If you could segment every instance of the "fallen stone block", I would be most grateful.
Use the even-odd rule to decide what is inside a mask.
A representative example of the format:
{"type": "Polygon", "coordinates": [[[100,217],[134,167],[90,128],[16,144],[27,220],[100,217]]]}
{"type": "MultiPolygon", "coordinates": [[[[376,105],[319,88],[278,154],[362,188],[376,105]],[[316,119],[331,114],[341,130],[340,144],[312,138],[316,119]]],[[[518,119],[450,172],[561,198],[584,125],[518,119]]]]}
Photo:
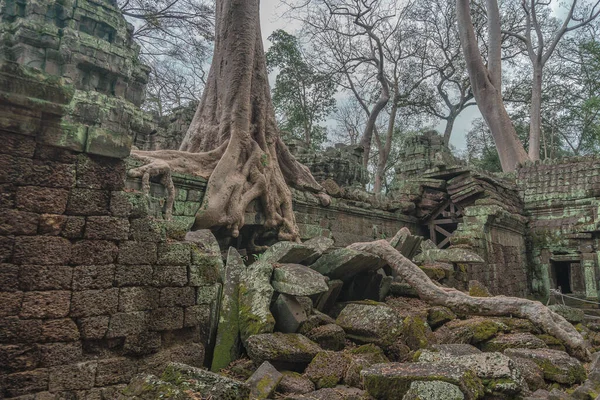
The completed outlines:
{"type": "Polygon", "coordinates": [[[563,384],[571,385],[585,381],[586,377],[586,372],[582,364],[576,359],[570,356],[565,352],[559,350],[547,349],[506,349],[503,353],[511,358],[524,358],[532,360],[541,368],[544,373],[544,379],[563,384]]]}
{"type": "Polygon", "coordinates": [[[272,307],[272,313],[275,319],[275,326],[278,331],[286,333],[295,333],[303,322],[306,321],[307,317],[303,307],[295,297],[281,293],[277,298],[272,307]]]}
{"type": "Polygon", "coordinates": [[[364,271],[373,271],[377,270],[383,266],[383,261],[379,258],[370,254],[346,248],[334,250],[330,253],[324,255],[309,267],[314,270],[333,279],[340,279],[345,281],[351,278],[357,274],[364,271]]]}
{"type": "Polygon", "coordinates": [[[245,346],[249,357],[257,364],[261,364],[265,361],[268,361],[279,369],[298,371],[303,370],[322,349],[315,343],[304,336],[299,334],[288,334],[277,332],[269,334],[261,334],[252,336],[246,341],[245,346]]]}
{"type": "Polygon", "coordinates": [[[275,321],[270,309],[272,299],[274,290],[270,283],[273,270],[272,264],[260,261],[252,264],[247,269],[242,275],[239,286],[239,325],[241,340],[245,341],[252,335],[273,332],[275,321]]]}
{"type": "Polygon", "coordinates": [[[245,383],[229,378],[225,376],[201,369],[178,363],[172,363],[167,366],[161,378],[167,382],[175,385],[183,390],[190,390],[198,393],[205,397],[211,396],[216,399],[243,399],[248,398],[250,391],[249,386],[245,383]]]}
{"type": "Polygon", "coordinates": [[[296,372],[290,371],[283,371],[282,374],[283,376],[277,388],[277,392],[284,394],[304,394],[315,391],[315,385],[311,380],[304,376],[296,372]]]}
{"type": "Polygon", "coordinates": [[[446,382],[434,380],[429,382],[423,381],[416,381],[412,382],[407,392],[401,400],[463,400],[465,397],[459,387],[453,384],[446,382]]]}
{"type": "Polygon", "coordinates": [[[301,263],[308,265],[312,264],[320,257],[333,247],[334,243],[333,239],[321,236],[317,236],[307,241],[303,242],[303,245],[309,247],[315,252],[314,255],[306,259],[301,263]]]}
{"type": "Polygon", "coordinates": [[[483,351],[490,352],[502,352],[509,348],[522,348],[529,349],[548,348],[544,341],[529,333],[515,333],[513,334],[507,334],[498,336],[484,343],[480,346],[483,351]]]}
{"type": "Polygon", "coordinates": [[[299,264],[308,259],[313,258],[319,253],[311,246],[304,244],[286,241],[276,243],[267,249],[260,257],[260,261],[274,263],[290,263],[299,264]]]}
{"type": "Polygon", "coordinates": [[[331,280],[327,282],[328,290],[319,296],[315,303],[315,307],[321,312],[328,313],[332,309],[336,302],[342,290],[344,283],[340,280],[331,280]]]}
{"type": "Polygon", "coordinates": [[[336,324],[342,327],[346,333],[348,337],[362,343],[374,343],[380,346],[388,346],[395,342],[402,332],[402,322],[394,310],[390,307],[382,303],[368,302],[370,303],[350,303],[343,309],[336,320],[336,324]]]}
{"type": "Polygon", "coordinates": [[[297,264],[279,264],[275,267],[271,284],[276,291],[282,293],[297,296],[309,296],[329,291],[324,277],[319,273],[305,266],[297,264]]]}
{"type": "Polygon", "coordinates": [[[309,331],[306,335],[308,338],[316,343],[325,350],[338,351],[342,350],[344,348],[346,335],[344,329],[335,324],[328,324],[319,326],[309,331]]]}
{"type": "Polygon", "coordinates": [[[317,354],[305,370],[304,375],[312,381],[317,389],[334,387],[341,382],[350,364],[350,359],[346,354],[342,352],[322,351],[317,354]]]}
{"type": "Polygon", "coordinates": [[[269,362],[265,361],[245,383],[250,387],[250,400],[261,400],[269,398],[272,395],[282,379],[283,375],[274,368],[269,362]]]}

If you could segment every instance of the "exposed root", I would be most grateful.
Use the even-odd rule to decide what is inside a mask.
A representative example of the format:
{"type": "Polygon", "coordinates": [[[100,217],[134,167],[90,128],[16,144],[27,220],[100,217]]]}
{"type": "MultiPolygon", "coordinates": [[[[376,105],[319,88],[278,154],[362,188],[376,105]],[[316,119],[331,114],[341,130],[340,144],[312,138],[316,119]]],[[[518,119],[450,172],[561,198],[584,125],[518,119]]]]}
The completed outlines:
{"type": "Polygon", "coordinates": [[[569,353],[581,360],[586,361],[590,359],[589,347],[586,342],[575,328],[561,316],[555,313],[539,302],[521,298],[500,296],[492,297],[472,297],[462,292],[455,290],[446,290],[435,285],[421,269],[401,254],[385,240],[381,240],[373,242],[351,244],[348,248],[373,254],[385,260],[394,271],[394,273],[402,278],[415,289],[421,299],[435,305],[445,306],[457,312],[462,313],[486,316],[506,316],[510,315],[521,318],[526,318],[549,334],[563,341],[569,353]]]}

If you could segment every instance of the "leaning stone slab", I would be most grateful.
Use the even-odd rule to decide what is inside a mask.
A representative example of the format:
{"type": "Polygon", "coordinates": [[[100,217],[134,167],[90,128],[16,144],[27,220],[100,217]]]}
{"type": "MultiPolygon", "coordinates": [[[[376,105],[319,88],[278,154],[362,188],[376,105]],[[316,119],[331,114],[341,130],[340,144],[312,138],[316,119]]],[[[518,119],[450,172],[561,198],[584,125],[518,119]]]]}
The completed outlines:
{"type": "Polygon", "coordinates": [[[318,236],[302,243],[313,250],[315,251],[314,255],[304,260],[302,263],[306,265],[309,265],[313,263],[326,252],[331,248],[332,248],[335,243],[333,239],[321,236],[318,236]]]}
{"type": "Polygon", "coordinates": [[[365,388],[370,395],[378,399],[401,399],[409,390],[412,383],[420,381],[441,381],[455,385],[460,388],[466,399],[476,399],[484,395],[482,382],[473,371],[461,366],[440,364],[414,363],[386,363],[373,365],[361,372],[365,388]]]}
{"type": "Polygon", "coordinates": [[[383,263],[381,259],[370,254],[345,248],[335,250],[330,253],[324,255],[313,264],[310,267],[314,270],[333,279],[348,280],[360,272],[373,270],[377,270],[382,267],[383,263]]]}
{"type": "Polygon", "coordinates": [[[340,280],[331,280],[327,283],[328,291],[321,294],[315,302],[315,307],[320,311],[326,313],[332,309],[336,302],[342,290],[344,283],[340,280]]]}
{"type": "Polygon", "coordinates": [[[548,348],[544,341],[530,333],[515,333],[513,334],[507,334],[496,337],[481,345],[481,350],[488,352],[502,352],[509,348],[522,348],[529,349],[548,348]]]}
{"type": "Polygon", "coordinates": [[[316,343],[321,347],[326,350],[339,351],[343,349],[345,345],[345,339],[346,335],[344,330],[339,326],[335,324],[329,324],[325,325],[319,326],[309,331],[306,335],[308,338],[316,343]]]}
{"type": "Polygon", "coordinates": [[[272,307],[272,312],[276,322],[275,325],[278,331],[285,333],[295,333],[303,322],[307,320],[307,315],[301,303],[293,296],[284,294],[280,294],[277,298],[272,307]]]}
{"type": "Polygon", "coordinates": [[[459,387],[453,384],[441,381],[433,381],[428,381],[430,382],[422,381],[418,381],[412,382],[408,391],[401,400],[463,400],[465,397],[459,387]]]}
{"type": "Polygon", "coordinates": [[[276,264],[271,284],[276,291],[282,293],[297,296],[310,296],[328,291],[328,287],[323,275],[305,266],[297,264],[276,264]]]}
{"type": "Polygon", "coordinates": [[[270,283],[273,270],[272,264],[260,261],[251,264],[243,274],[239,287],[239,326],[241,339],[244,343],[251,335],[274,332],[275,320],[270,310],[271,300],[274,294],[274,290],[270,283]]]}
{"type": "Polygon", "coordinates": [[[265,262],[278,263],[293,263],[298,264],[310,258],[314,258],[318,253],[312,247],[302,244],[293,242],[283,241],[275,244],[270,247],[261,255],[260,260],[265,262]]]}
{"type": "Polygon", "coordinates": [[[279,384],[283,376],[283,375],[274,368],[269,362],[265,361],[246,382],[250,388],[250,400],[261,400],[269,398],[273,393],[279,384]]]}
{"type": "Polygon", "coordinates": [[[222,291],[221,303],[213,357],[211,370],[215,372],[225,367],[232,361],[240,357],[241,351],[239,316],[239,286],[241,278],[246,268],[241,257],[235,248],[230,247],[228,253],[227,261],[225,269],[225,278],[222,291]]]}
{"type": "Polygon", "coordinates": [[[261,334],[252,336],[247,340],[245,344],[248,355],[256,364],[261,364],[265,361],[268,361],[279,369],[296,370],[303,370],[312,360],[316,354],[322,350],[318,345],[302,335],[298,334],[288,334],[277,332],[269,334],[261,334]]]}
{"type": "Polygon", "coordinates": [[[381,346],[389,346],[399,337],[402,332],[402,321],[392,308],[382,303],[370,302],[363,303],[350,303],[344,308],[337,318],[336,323],[343,328],[348,337],[362,343],[374,343],[381,346]]]}
{"type": "Polygon", "coordinates": [[[512,358],[524,358],[533,360],[543,371],[545,379],[563,384],[571,385],[585,381],[586,377],[586,372],[582,364],[576,359],[570,356],[565,352],[559,350],[545,349],[506,349],[504,354],[512,358]]]}
{"type": "Polygon", "coordinates": [[[249,386],[245,383],[205,370],[178,363],[170,363],[164,371],[162,378],[166,382],[174,384],[184,390],[189,390],[200,394],[207,397],[211,396],[216,399],[231,400],[243,399],[248,398],[250,391],[249,386]]]}

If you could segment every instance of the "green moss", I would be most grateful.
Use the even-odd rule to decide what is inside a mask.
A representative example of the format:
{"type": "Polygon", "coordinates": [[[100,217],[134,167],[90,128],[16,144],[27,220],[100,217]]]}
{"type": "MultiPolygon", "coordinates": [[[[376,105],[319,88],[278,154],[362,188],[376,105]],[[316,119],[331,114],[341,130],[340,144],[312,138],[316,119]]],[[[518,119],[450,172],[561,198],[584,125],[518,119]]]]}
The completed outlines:
{"type": "Polygon", "coordinates": [[[473,327],[473,333],[472,342],[477,343],[485,341],[490,339],[497,335],[500,329],[500,325],[493,321],[485,320],[478,324],[473,327]]]}
{"type": "Polygon", "coordinates": [[[555,350],[566,351],[566,349],[563,343],[558,339],[553,336],[546,334],[540,334],[536,336],[543,341],[550,348],[555,350]]]}

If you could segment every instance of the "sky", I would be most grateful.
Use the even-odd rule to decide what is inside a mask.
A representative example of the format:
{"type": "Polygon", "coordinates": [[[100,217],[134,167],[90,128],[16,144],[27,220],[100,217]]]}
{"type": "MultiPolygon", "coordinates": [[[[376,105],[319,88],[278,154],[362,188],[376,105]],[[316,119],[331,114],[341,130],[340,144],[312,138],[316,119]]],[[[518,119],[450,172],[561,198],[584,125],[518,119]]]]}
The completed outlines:
{"type": "MultiPolygon", "coordinates": [[[[261,0],[261,7],[260,11],[261,23],[261,27],[265,49],[266,51],[270,45],[267,39],[271,33],[278,29],[283,29],[293,34],[300,29],[300,23],[283,17],[282,16],[286,9],[280,0],[261,0]]],[[[473,120],[481,116],[477,107],[473,106],[463,111],[456,120],[450,143],[459,151],[466,149],[466,134],[470,128],[473,120]]],[[[440,121],[440,124],[434,127],[440,132],[443,132],[445,127],[445,121],[440,121]]],[[[273,85],[273,80],[270,85],[273,85]]]]}

